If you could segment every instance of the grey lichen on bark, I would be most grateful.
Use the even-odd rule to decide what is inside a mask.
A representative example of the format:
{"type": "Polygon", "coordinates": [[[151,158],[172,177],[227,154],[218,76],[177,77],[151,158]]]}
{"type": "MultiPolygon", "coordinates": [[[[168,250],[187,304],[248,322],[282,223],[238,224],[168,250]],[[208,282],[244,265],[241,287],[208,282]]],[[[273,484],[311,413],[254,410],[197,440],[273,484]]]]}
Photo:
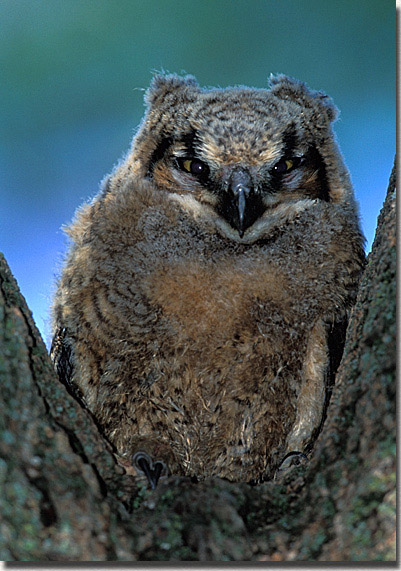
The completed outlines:
{"type": "Polygon", "coordinates": [[[395,173],[393,169],[385,203],[379,218],[377,234],[360,287],[357,303],[351,316],[344,355],[333,392],[326,422],[307,466],[296,468],[278,482],[270,482],[257,486],[234,484],[217,479],[196,484],[185,478],[170,477],[153,492],[138,487],[116,462],[110,447],[100,434],[95,421],[57,379],[43,342],[4,258],[0,258],[0,559],[8,561],[133,561],[137,560],[190,561],[258,560],[263,561],[395,561],[395,449],[396,427],[395,404],[395,173]]]}

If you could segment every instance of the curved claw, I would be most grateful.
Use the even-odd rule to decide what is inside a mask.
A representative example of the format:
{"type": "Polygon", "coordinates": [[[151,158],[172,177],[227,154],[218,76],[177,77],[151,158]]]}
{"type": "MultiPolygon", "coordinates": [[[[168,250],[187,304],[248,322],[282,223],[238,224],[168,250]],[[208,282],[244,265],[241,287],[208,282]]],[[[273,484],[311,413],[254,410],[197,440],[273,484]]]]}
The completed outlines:
{"type": "Polygon", "coordinates": [[[153,491],[156,487],[158,482],[161,475],[166,467],[163,461],[158,460],[154,462],[150,456],[146,452],[138,451],[133,457],[133,465],[140,471],[144,473],[153,491]]]}
{"type": "Polygon", "coordinates": [[[283,459],[279,467],[278,466],[277,472],[283,472],[295,466],[298,466],[306,463],[308,460],[307,456],[302,452],[294,451],[288,453],[283,459]]]}

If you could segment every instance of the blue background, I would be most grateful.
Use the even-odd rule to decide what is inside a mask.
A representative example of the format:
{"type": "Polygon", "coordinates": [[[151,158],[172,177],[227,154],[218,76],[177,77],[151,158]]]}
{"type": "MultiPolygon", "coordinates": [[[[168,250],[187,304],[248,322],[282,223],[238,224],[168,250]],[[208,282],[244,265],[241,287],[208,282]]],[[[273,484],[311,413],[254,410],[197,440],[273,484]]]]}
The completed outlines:
{"type": "Polygon", "coordinates": [[[56,275],[59,271],[66,245],[61,226],[71,220],[76,207],[96,193],[100,181],[126,150],[143,113],[143,91],[149,84],[153,70],[193,73],[201,85],[220,86],[239,84],[265,88],[269,73],[286,73],[304,81],[312,88],[322,90],[332,96],[342,114],[334,127],[354,183],[369,252],[395,154],[395,59],[396,55],[395,4],[387,0],[170,0],[2,0],[0,6],[0,244],[45,340],[49,341],[49,310],[56,275]]]}

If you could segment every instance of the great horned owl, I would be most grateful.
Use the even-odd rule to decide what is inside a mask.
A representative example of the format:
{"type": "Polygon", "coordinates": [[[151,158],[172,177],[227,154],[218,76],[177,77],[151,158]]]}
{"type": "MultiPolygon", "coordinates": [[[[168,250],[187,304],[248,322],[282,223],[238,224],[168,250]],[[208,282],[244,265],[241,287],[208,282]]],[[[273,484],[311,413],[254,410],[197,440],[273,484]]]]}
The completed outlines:
{"type": "Polygon", "coordinates": [[[87,406],[123,461],[132,461],[139,477],[142,470],[154,487],[160,475],[169,473],[203,478],[215,476],[235,481],[258,482],[271,478],[284,459],[293,453],[308,453],[322,421],[330,383],[341,353],[347,315],[355,300],[358,281],[364,262],[363,242],[352,186],[330,126],[338,112],[328,97],[283,74],[271,78],[269,89],[245,88],[201,89],[192,76],[156,75],[146,96],[147,111],[129,153],[104,182],[96,199],[80,208],[67,231],[72,241],[55,297],[53,358],[61,378],[87,406]]]}

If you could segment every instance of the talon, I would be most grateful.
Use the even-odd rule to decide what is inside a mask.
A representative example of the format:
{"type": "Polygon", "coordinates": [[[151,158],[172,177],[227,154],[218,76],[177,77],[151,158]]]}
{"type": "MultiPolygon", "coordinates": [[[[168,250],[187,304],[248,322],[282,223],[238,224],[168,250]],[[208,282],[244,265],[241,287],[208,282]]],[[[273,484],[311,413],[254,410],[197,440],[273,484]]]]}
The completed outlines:
{"type": "Polygon", "coordinates": [[[155,483],[154,487],[156,487],[157,484],[160,477],[162,473],[164,468],[164,464],[160,461],[156,461],[154,465],[153,474],[154,483],[155,483]]]}
{"type": "Polygon", "coordinates": [[[156,487],[160,477],[166,467],[164,463],[158,460],[154,463],[152,459],[147,453],[141,451],[136,453],[133,457],[133,463],[136,468],[140,471],[144,473],[150,485],[153,491],[156,487]]]}
{"type": "Polygon", "coordinates": [[[294,451],[289,453],[285,456],[277,470],[277,472],[285,471],[292,467],[302,465],[309,461],[307,457],[303,452],[294,451]]]}

